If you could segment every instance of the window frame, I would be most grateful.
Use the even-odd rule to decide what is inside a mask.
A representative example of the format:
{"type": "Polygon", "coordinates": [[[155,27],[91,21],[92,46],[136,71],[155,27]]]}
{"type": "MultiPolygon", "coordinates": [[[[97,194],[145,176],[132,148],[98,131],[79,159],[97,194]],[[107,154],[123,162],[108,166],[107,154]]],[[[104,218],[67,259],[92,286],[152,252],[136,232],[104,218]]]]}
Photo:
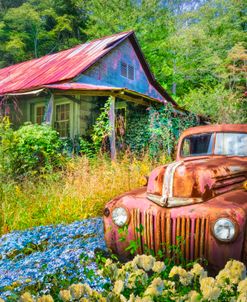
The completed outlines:
{"type": "Polygon", "coordinates": [[[120,63],[120,76],[131,81],[135,81],[135,68],[134,64],[130,64],[125,61],[121,60],[120,63]],[[125,65],[126,65],[126,76],[122,74],[122,66],[125,65]],[[132,68],[133,68],[133,79],[129,77],[129,69],[132,68]]]}
{"type": "Polygon", "coordinates": [[[34,123],[37,124],[42,125],[41,124],[44,123],[44,119],[40,124],[39,123],[37,123],[37,108],[44,107],[44,115],[43,119],[45,117],[46,111],[46,106],[45,102],[41,102],[37,103],[34,103],[34,108],[33,106],[34,114],[34,123]]]}
{"type": "Polygon", "coordinates": [[[54,119],[53,126],[55,130],[59,133],[60,138],[67,138],[71,137],[72,126],[71,122],[72,122],[71,116],[71,112],[73,109],[72,105],[71,107],[71,102],[65,101],[61,102],[56,102],[54,105],[54,119]],[[57,121],[57,106],[61,106],[64,105],[69,105],[69,119],[67,120],[61,120],[60,122],[65,122],[66,121],[68,121],[69,129],[67,136],[62,136],[59,132],[56,126],[56,124],[60,121],[57,121]]]}

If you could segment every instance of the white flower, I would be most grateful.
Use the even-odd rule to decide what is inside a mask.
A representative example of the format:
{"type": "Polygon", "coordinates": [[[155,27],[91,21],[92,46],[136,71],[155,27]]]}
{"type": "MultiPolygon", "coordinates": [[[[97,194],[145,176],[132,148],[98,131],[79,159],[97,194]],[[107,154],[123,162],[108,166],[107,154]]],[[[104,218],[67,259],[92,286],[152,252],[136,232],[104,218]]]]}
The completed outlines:
{"type": "Polygon", "coordinates": [[[54,302],[54,301],[51,295],[44,295],[40,297],[37,299],[37,302],[54,302]]]}
{"type": "Polygon", "coordinates": [[[214,278],[210,277],[206,277],[206,278],[201,279],[200,283],[201,287],[200,285],[201,290],[204,300],[215,301],[217,301],[218,297],[220,296],[221,292],[220,288],[217,287],[217,284],[214,278]]]}
{"type": "Polygon", "coordinates": [[[197,263],[196,262],[193,266],[193,267],[190,272],[195,276],[198,276],[200,279],[203,278],[207,277],[207,273],[201,265],[197,263]]]}
{"type": "Polygon", "coordinates": [[[115,294],[120,295],[120,294],[124,288],[124,282],[121,280],[117,280],[114,285],[113,291],[115,294]]]}
{"type": "Polygon", "coordinates": [[[60,297],[63,302],[71,301],[72,299],[72,297],[69,290],[61,290],[59,293],[59,295],[60,297]]]}
{"type": "Polygon", "coordinates": [[[153,264],[152,270],[157,273],[160,273],[166,269],[166,267],[164,263],[164,262],[159,261],[155,261],[154,266],[153,264]]]}
{"type": "Polygon", "coordinates": [[[133,263],[137,265],[139,268],[143,268],[146,271],[150,271],[152,268],[155,262],[155,258],[153,256],[149,255],[150,256],[144,255],[138,255],[133,259],[133,263]]]}
{"type": "Polygon", "coordinates": [[[25,292],[25,293],[21,295],[20,300],[20,302],[34,302],[34,299],[33,299],[31,294],[27,292],[25,292]]]}
{"type": "Polygon", "coordinates": [[[243,293],[247,293],[247,278],[239,282],[237,290],[239,291],[237,292],[243,293]]]}
{"type": "Polygon", "coordinates": [[[144,293],[144,297],[149,296],[157,296],[161,295],[164,288],[164,281],[160,278],[155,278],[145,291],[144,293]]]}

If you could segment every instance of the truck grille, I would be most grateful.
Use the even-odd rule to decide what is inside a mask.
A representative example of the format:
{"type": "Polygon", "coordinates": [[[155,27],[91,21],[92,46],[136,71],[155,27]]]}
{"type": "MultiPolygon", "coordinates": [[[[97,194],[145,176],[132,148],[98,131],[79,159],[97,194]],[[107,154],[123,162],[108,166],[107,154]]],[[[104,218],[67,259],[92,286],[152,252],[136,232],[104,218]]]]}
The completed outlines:
{"type": "Polygon", "coordinates": [[[208,233],[208,218],[202,217],[193,218],[189,217],[181,217],[171,218],[169,213],[159,212],[154,215],[152,211],[148,210],[143,213],[138,209],[133,209],[131,213],[131,218],[135,239],[139,243],[137,252],[141,254],[151,250],[156,254],[160,251],[162,251],[164,256],[169,257],[173,257],[178,263],[178,258],[188,260],[194,260],[206,257],[206,236],[208,233]],[[175,246],[179,247],[180,255],[174,251],[174,248],[170,248],[171,246],[175,246]]]}

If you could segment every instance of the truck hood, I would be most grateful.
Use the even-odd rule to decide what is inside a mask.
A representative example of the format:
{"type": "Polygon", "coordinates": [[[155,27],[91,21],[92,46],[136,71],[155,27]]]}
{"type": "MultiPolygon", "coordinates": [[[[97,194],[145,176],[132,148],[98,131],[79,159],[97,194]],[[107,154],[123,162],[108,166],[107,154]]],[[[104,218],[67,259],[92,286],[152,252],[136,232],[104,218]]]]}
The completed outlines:
{"type": "Polygon", "coordinates": [[[172,207],[202,202],[235,189],[239,189],[247,178],[247,159],[239,157],[229,157],[224,156],[220,157],[209,157],[194,159],[185,159],[181,161],[177,161],[165,166],[162,166],[156,169],[151,173],[147,189],[147,197],[151,200],[163,206],[172,207]]]}

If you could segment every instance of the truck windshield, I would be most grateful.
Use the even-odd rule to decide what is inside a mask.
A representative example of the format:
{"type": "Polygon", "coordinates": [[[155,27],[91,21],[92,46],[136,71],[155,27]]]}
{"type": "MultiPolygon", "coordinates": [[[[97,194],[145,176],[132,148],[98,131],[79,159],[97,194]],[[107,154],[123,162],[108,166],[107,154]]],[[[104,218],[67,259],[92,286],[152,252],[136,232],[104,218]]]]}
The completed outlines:
{"type": "Polygon", "coordinates": [[[192,156],[199,156],[215,154],[217,155],[242,156],[247,156],[247,133],[216,133],[214,151],[213,153],[213,149],[214,133],[206,133],[202,134],[192,135],[184,138],[181,151],[181,156],[185,157],[192,156]]]}
{"type": "Polygon", "coordinates": [[[247,156],[247,133],[216,133],[215,150],[214,154],[219,155],[230,155],[243,156],[247,156]]]}

